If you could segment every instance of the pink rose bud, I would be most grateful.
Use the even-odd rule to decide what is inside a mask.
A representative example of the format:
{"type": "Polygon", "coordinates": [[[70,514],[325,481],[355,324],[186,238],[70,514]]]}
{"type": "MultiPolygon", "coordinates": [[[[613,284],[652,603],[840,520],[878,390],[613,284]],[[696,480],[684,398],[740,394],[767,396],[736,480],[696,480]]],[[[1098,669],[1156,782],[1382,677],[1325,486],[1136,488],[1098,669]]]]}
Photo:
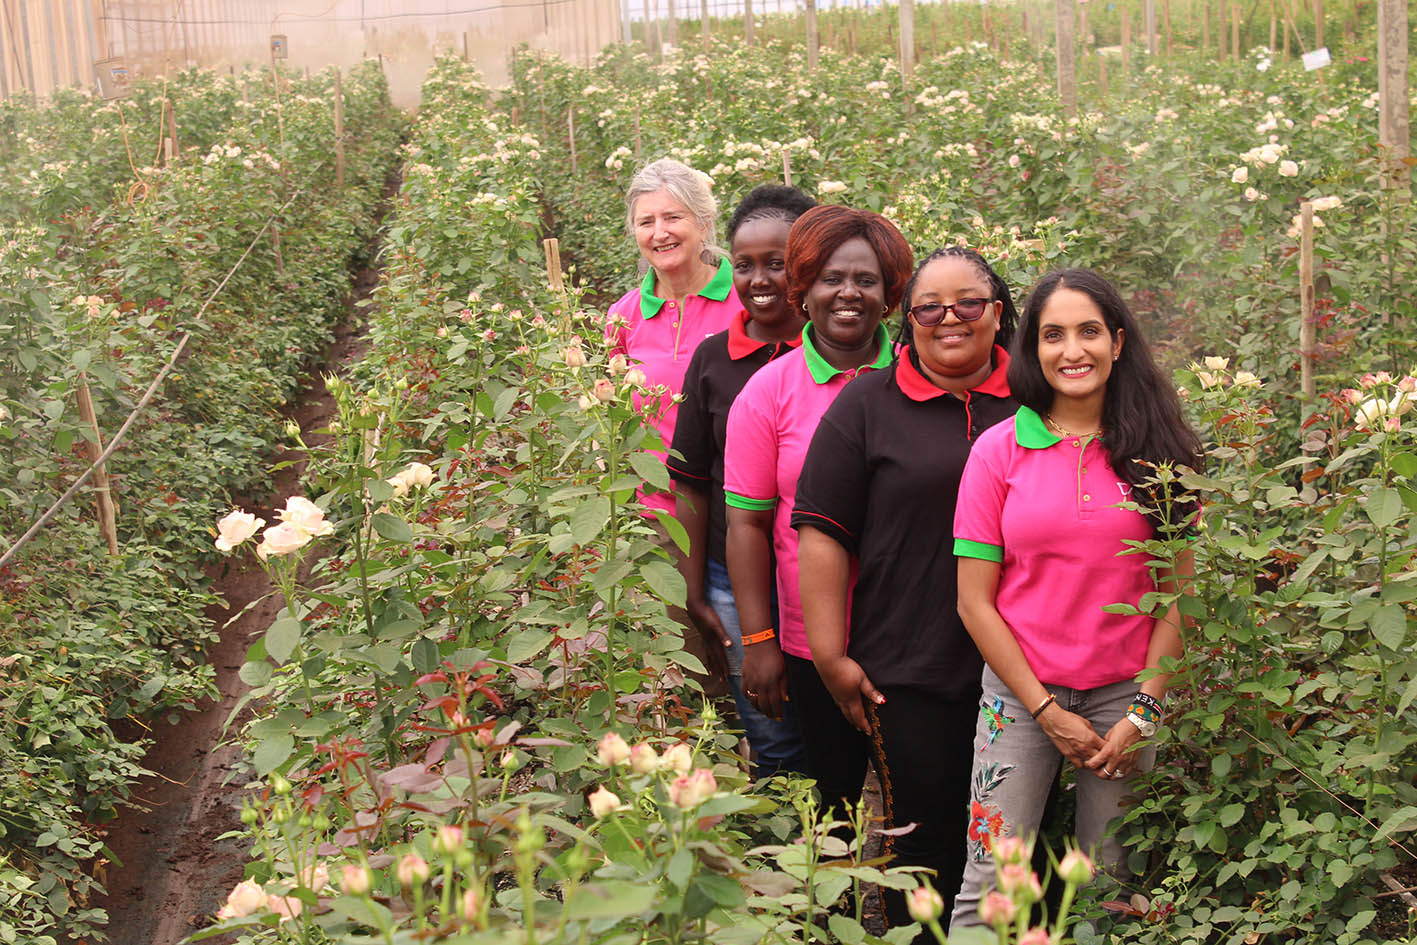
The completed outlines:
{"type": "Polygon", "coordinates": [[[619,765],[629,760],[631,752],[629,746],[618,733],[609,732],[600,741],[597,748],[597,756],[600,762],[608,767],[619,765]]]}
{"type": "Polygon", "coordinates": [[[621,809],[623,805],[619,797],[602,785],[588,797],[588,801],[592,814],[598,819],[602,819],[621,809]]]}
{"type": "Polygon", "coordinates": [[[1094,866],[1089,857],[1079,849],[1070,849],[1059,863],[1058,874],[1065,882],[1077,885],[1082,885],[1090,882],[1094,874],[1094,866]]]}
{"type": "Polygon", "coordinates": [[[993,851],[996,861],[1000,863],[1025,863],[1031,859],[1031,846],[1018,836],[1006,836],[995,840],[993,851]]]}
{"type": "Polygon", "coordinates": [[[911,917],[917,922],[926,923],[938,920],[943,913],[944,905],[942,897],[937,891],[928,886],[919,886],[909,893],[907,899],[908,910],[911,917]]]}
{"type": "Polygon", "coordinates": [[[1341,393],[1342,398],[1350,405],[1356,405],[1361,402],[1364,396],[1362,392],[1355,388],[1344,388],[1341,393]]]}
{"type": "Polygon", "coordinates": [[[592,388],[592,392],[596,399],[602,402],[608,402],[614,399],[616,395],[615,384],[607,378],[601,378],[596,381],[592,388]]]}
{"type": "Polygon", "coordinates": [[[303,902],[296,896],[273,896],[268,899],[268,907],[279,916],[282,923],[289,921],[300,916],[303,909],[303,902]]]}
{"type": "Polygon", "coordinates": [[[625,382],[630,386],[637,389],[643,388],[647,381],[644,371],[638,368],[633,368],[626,372],[625,377],[625,382]]]}
{"type": "Polygon", "coordinates": [[[991,890],[985,897],[979,908],[980,918],[988,925],[994,927],[1005,926],[1012,923],[1017,913],[1017,907],[1011,898],[997,891],[991,890]]]}
{"type": "Polygon", "coordinates": [[[459,902],[459,912],[465,919],[472,920],[478,919],[481,913],[483,902],[483,895],[480,886],[470,886],[462,895],[459,902]]]}
{"type": "Polygon", "coordinates": [[[613,375],[623,374],[628,368],[628,362],[625,354],[615,354],[610,358],[608,368],[609,372],[613,375]]]}
{"type": "Polygon", "coordinates": [[[349,894],[360,896],[367,894],[372,886],[372,877],[368,869],[361,865],[353,864],[348,864],[341,867],[341,884],[344,891],[349,894]]]}
{"type": "Polygon", "coordinates": [[[452,825],[443,825],[438,828],[433,845],[436,851],[447,854],[451,854],[462,847],[464,835],[462,828],[452,825]]]}
{"type": "Polygon", "coordinates": [[[426,881],[430,874],[430,869],[428,863],[414,852],[402,857],[397,864],[396,875],[401,885],[405,887],[411,887],[426,881]]]}
{"type": "Polygon", "coordinates": [[[580,347],[574,345],[563,347],[561,353],[563,362],[568,366],[574,368],[585,367],[587,360],[584,350],[580,347]]]}
{"type": "Polygon", "coordinates": [[[672,770],[680,774],[687,774],[692,766],[692,753],[687,744],[680,742],[670,747],[661,757],[660,764],[663,769],[672,770]]]}
{"type": "Polygon", "coordinates": [[[631,769],[637,774],[645,775],[653,773],[658,768],[659,758],[653,747],[647,742],[641,742],[630,749],[629,762],[631,769]]]}
{"type": "Polygon", "coordinates": [[[1410,375],[1406,375],[1396,383],[1399,391],[1406,393],[1410,393],[1417,392],[1417,379],[1410,375]]]}
{"type": "Polygon", "coordinates": [[[1051,940],[1047,931],[1045,928],[1036,926],[1030,929],[1021,936],[1018,940],[1018,945],[1051,945],[1051,940]]]}

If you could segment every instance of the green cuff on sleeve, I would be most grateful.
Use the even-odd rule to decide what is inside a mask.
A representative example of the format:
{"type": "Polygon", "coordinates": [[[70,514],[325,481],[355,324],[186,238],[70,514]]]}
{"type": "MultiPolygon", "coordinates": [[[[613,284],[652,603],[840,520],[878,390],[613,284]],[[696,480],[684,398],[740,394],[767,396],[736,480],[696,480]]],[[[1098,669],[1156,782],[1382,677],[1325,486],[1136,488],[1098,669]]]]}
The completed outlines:
{"type": "Polygon", "coordinates": [[[764,499],[758,499],[750,498],[725,491],[725,504],[730,507],[747,510],[772,510],[776,504],[776,498],[764,499]]]}
{"type": "Polygon", "coordinates": [[[954,554],[958,557],[966,557],[992,561],[998,563],[1002,562],[1003,554],[1002,546],[995,545],[957,538],[954,543],[954,554]]]}

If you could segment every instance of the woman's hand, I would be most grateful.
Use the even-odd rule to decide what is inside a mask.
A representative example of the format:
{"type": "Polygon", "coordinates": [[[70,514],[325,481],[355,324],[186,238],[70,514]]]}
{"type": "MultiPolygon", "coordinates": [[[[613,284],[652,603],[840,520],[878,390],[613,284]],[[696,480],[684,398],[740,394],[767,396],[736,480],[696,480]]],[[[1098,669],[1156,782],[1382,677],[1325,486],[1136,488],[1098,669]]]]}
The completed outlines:
{"type": "Polygon", "coordinates": [[[782,720],[783,706],[787,699],[787,683],[785,661],[781,651],[773,640],[744,646],[743,653],[742,683],[745,697],[763,714],[775,720],[782,720]]]}
{"type": "Polygon", "coordinates": [[[706,668],[710,676],[716,679],[727,681],[729,673],[727,654],[732,645],[732,641],[714,610],[705,597],[687,598],[685,608],[691,622],[703,641],[706,668]]]}
{"type": "Polygon", "coordinates": [[[1108,779],[1123,779],[1129,777],[1135,769],[1137,762],[1137,753],[1131,749],[1141,740],[1140,730],[1124,717],[1110,729],[1105,740],[1099,749],[1086,760],[1086,767],[1096,772],[1098,776],[1108,779]]]}
{"type": "Polygon", "coordinates": [[[815,663],[818,672],[841,712],[852,725],[864,733],[871,734],[862,702],[863,697],[881,705],[885,700],[856,661],[846,656],[815,663]]]}
{"type": "Polygon", "coordinates": [[[1104,747],[1103,740],[1088,721],[1079,715],[1066,710],[1054,702],[1039,715],[1037,721],[1061,753],[1078,768],[1091,767],[1090,760],[1098,756],[1104,747]]]}

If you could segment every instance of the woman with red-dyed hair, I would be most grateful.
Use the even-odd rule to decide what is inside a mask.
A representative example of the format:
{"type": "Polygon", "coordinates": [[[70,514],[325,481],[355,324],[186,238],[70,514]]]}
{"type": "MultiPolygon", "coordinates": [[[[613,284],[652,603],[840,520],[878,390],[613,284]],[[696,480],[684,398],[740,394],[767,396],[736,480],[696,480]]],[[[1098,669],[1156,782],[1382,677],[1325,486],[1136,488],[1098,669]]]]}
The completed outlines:
{"type": "Polygon", "coordinates": [[[898,304],[913,269],[910,245],[892,223],[876,213],[832,205],[807,210],[792,226],[786,246],[789,301],[809,316],[800,349],[763,367],[746,384],[731,408],[727,426],[724,478],[728,525],[726,555],[744,639],[743,685],[747,698],[761,711],[776,719],[790,694],[803,730],[809,775],[816,779],[830,817],[842,818],[858,801],[870,752],[865,736],[846,721],[813,665],[805,633],[798,584],[797,534],[790,524],[799,472],[819,420],[843,387],[859,374],[891,365],[894,355],[882,318],[898,304]]]}

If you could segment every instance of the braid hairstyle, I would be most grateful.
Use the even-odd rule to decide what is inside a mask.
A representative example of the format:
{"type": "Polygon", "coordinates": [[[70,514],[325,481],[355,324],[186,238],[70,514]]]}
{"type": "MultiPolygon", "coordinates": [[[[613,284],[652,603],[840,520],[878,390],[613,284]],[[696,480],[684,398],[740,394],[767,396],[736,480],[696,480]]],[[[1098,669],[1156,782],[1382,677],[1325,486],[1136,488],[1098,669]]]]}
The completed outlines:
{"type": "Polygon", "coordinates": [[[1072,268],[1051,272],[1038,282],[1029,297],[1013,341],[1008,381],[1015,400],[1042,415],[1050,409],[1055,393],[1043,374],[1038,353],[1039,324],[1042,312],[1053,292],[1063,287],[1087,295],[1101,312],[1112,340],[1124,333],[1122,348],[1106,382],[1101,438],[1115,471],[1139,493],[1139,501],[1155,525],[1180,524],[1195,514],[1195,503],[1173,503],[1170,508],[1160,508],[1162,498],[1148,481],[1160,464],[1199,469],[1203,466],[1200,440],[1184,419],[1176,392],[1156,366],[1138,323],[1114,285],[1091,270],[1072,268]]]}
{"type": "Polygon", "coordinates": [[[1014,337],[1018,321],[1018,314],[1008,286],[981,254],[974,250],[963,246],[946,246],[933,251],[918,265],[906,284],[900,305],[901,321],[897,342],[906,343],[914,357],[914,340],[908,316],[919,279],[925,268],[935,261],[947,258],[960,258],[972,264],[990,285],[992,298],[1001,302],[1002,306],[995,343],[1007,350],[1014,337]]]}
{"type": "Polygon", "coordinates": [[[762,185],[755,188],[743,198],[735,210],[728,224],[726,232],[727,245],[731,248],[733,240],[739,228],[746,223],[762,219],[779,219],[791,225],[797,218],[816,205],[816,201],[795,187],[780,185],[762,185]]]}

